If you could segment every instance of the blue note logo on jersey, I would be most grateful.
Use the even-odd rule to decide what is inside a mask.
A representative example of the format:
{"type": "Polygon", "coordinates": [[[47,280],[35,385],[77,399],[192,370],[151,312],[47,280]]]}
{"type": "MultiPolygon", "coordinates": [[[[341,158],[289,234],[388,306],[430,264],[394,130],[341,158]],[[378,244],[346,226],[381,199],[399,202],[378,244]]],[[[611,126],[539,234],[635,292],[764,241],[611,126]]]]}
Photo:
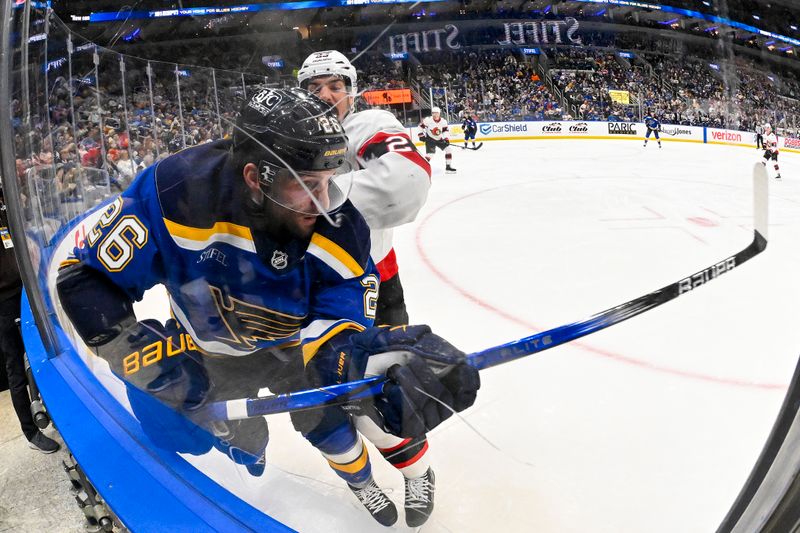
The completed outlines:
{"type": "Polygon", "coordinates": [[[230,344],[242,346],[250,350],[255,349],[260,341],[290,340],[298,335],[305,316],[292,315],[242,300],[227,294],[218,287],[210,286],[210,290],[222,321],[222,327],[218,328],[217,338],[230,344]]]}
{"type": "Polygon", "coordinates": [[[492,128],[491,124],[480,124],[480,130],[481,134],[486,135],[490,134],[492,130],[492,128]]]}

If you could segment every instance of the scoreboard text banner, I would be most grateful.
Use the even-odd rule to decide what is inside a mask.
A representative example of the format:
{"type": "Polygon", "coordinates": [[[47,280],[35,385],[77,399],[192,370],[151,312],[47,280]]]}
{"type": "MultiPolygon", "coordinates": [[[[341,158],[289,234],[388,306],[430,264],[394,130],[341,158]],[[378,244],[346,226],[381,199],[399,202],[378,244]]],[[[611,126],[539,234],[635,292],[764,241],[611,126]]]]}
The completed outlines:
{"type": "Polygon", "coordinates": [[[365,91],[362,95],[369,105],[383,105],[409,103],[413,102],[410,89],[387,89],[385,90],[379,90],[365,91]]]}

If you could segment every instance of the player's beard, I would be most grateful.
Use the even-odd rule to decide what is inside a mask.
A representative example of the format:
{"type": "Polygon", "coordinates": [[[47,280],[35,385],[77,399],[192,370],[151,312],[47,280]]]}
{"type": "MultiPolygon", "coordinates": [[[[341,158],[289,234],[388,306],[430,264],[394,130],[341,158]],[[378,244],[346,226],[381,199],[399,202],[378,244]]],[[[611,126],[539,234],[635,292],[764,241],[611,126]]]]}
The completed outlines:
{"type": "Polygon", "coordinates": [[[253,229],[267,233],[271,239],[280,244],[284,244],[293,239],[308,240],[313,233],[317,216],[303,214],[286,208],[267,198],[262,198],[260,204],[249,197],[246,202],[245,209],[250,217],[253,229]]]}

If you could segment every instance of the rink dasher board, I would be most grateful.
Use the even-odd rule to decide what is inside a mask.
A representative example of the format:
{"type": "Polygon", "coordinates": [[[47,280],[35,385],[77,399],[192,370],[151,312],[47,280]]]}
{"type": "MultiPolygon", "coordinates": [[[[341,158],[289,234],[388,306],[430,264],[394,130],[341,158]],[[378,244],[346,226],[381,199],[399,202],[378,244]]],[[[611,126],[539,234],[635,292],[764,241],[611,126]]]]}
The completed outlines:
{"type": "Polygon", "coordinates": [[[22,335],[32,370],[49,413],[70,451],[104,500],[123,524],[134,531],[254,531],[283,532],[292,530],[234,495],[175,453],[159,449],[149,438],[129,410],[124,384],[107,370],[107,364],[94,356],[85,344],[77,340],[57,301],[55,282],[59,265],[99,219],[115,197],[67,223],[48,243],[38,242],[40,253],[39,283],[47,288],[44,295],[48,308],[55,312],[54,328],[63,352],[56,354],[48,354],[40,337],[25,292],[22,304],[22,335]]]}
{"type": "MultiPolygon", "coordinates": [[[[482,122],[478,123],[476,142],[520,140],[613,140],[644,141],[647,128],[643,122],[562,121],[544,121],[482,122]]],[[[685,125],[661,124],[660,140],[667,142],[683,142],[735,146],[753,148],[755,144],[755,133],[746,131],[685,125]]],[[[800,138],[788,137],[779,135],[780,150],[800,154],[800,138]]],[[[460,124],[450,124],[448,129],[452,143],[463,143],[463,130],[460,124]]],[[[407,128],[411,139],[418,139],[423,130],[419,127],[407,128]]],[[[424,142],[417,141],[416,146],[424,146],[424,142]]],[[[655,139],[651,134],[650,141],[655,139]]]]}

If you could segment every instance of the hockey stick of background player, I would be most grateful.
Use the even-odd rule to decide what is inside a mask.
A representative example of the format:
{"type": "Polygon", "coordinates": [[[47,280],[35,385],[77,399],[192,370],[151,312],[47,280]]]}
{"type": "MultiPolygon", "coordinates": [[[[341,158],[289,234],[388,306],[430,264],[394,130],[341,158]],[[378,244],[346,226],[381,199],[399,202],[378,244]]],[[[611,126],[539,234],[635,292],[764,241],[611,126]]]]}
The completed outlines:
{"type": "MultiPolygon", "coordinates": [[[[558,327],[505,344],[467,355],[468,363],[481,370],[544,351],[614,325],[661,305],[682,295],[733,269],[760,253],[766,248],[768,219],[767,176],[765,167],[760,162],[755,165],[753,173],[754,193],[754,240],[741,251],[698,272],[655,291],[594,315],[587,319],[558,327]]],[[[379,394],[387,378],[381,376],[325,387],[272,396],[215,402],[203,407],[190,416],[200,423],[212,420],[232,420],[278,413],[318,408],[327,405],[341,404],[379,394]]]]}
{"type": "Polygon", "coordinates": [[[483,146],[483,142],[478,143],[477,146],[471,147],[463,146],[461,145],[456,143],[452,143],[448,142],[448,145],[454,147],[467,150],[478,150],[483,146]]]}

